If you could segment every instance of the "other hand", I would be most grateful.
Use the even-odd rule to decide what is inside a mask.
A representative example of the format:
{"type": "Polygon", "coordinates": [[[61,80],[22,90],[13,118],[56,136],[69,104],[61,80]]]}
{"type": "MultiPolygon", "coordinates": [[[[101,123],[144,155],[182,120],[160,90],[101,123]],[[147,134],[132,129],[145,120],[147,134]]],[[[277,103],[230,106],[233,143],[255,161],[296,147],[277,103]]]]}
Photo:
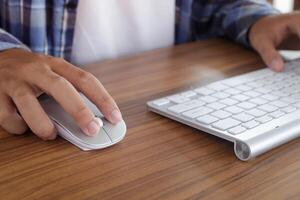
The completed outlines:
{"type": "Polygon", "coordinates": [[[264,17],[259,20],[253,24],[249,32],[249,39],[252,46],[261,56],[266,65],[270,68],[275,71],[282,71],[284,67],[284,63],[282,59],[277,50],[277,49],[296,50],[300,50],[300,12],[293,12],[288,14],[276,15],[264,17]]]}

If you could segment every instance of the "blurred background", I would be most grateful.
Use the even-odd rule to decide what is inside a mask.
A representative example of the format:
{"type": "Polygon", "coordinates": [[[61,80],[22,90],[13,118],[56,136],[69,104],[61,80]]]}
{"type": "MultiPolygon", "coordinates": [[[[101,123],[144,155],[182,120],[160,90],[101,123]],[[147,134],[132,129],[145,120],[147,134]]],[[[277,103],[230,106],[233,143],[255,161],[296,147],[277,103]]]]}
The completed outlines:
{"type": "Polygon", "coordinates": [[[271,3],[278,9],[282,12],[285,13],[290,12],[294,10],[300,10],[300,0],[267,0],[271,3]]]}

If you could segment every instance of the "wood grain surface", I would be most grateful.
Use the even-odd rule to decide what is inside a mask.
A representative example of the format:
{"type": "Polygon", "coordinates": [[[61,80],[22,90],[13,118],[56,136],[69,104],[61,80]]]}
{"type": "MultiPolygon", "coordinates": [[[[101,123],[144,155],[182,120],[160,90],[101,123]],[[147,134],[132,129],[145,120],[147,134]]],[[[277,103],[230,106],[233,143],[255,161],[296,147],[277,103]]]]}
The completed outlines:
{"type": "Polygon", "coordinates": [[[223,40],[208,40],[159,50],[140,54],[135,56],[94,64],[85,68],[98,77],[116,100],[121,109],[128,127],[127,136],[123,141],[113,147],[102,150],[84,152],[59,137],[56,141],[46,142],[39,139],[30,132],[21,136],[12,136],[1,129],[0,134],[0,199],[145,199],[268,199],[299,199],[300,193],[300,139],[291,142],[269,152],[249,162],[240,162],[235,156],[233,150],[233,144],[197,130],[147,111],[146,102],[155,98],[177,92],[231,76],[255,70],[263,67],[263,63],[256,54],[239,46],[223,40]]]}

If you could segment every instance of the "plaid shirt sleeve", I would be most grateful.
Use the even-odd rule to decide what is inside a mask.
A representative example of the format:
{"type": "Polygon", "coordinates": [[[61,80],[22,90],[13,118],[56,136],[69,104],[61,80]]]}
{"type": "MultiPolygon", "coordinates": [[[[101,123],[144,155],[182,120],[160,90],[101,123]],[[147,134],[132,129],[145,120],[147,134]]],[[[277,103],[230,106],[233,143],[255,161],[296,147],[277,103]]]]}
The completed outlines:
{"type": "Polygon", "coordinates": [[[189,40],[205,39],[213,37],[218,37],[220,36],[227,37],[250,48],[250,44],[248,40],[248,32],[251,26],[259,19],[265,16],[279,14],[279,11],[275,9],[265,0],[209,0],[205,1],[201,0],[182,0],[177,2],[177,8],[181,7],[179,10],[180,16],[179,23],[177,23],[177,39],[178,43],[186,42],[189,40]]]}
{"type": "Polygon", "coordinates": [[[1,51],[13,48],[22,48],[28,50],[30,49],[15,37],[4,30],[2,29],[0,29],[0,51],[1,51]]]}

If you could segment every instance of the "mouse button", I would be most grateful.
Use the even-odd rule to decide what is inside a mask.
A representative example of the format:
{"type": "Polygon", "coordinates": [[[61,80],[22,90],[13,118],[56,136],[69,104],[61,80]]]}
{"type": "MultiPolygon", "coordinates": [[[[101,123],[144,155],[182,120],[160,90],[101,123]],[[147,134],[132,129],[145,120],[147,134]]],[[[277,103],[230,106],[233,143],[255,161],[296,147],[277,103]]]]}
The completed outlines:
{"type": "MultiPolygon", "coordinates": [[[[101,128],[99,132],[94,136],[89,136],[85,135],[79,127],[75,122],[70,116],[67,115],[63,117],[59,116],[58,118],[60,124],[71,133],[69,137],[72,137],[79,141],[88,145],[92,145],[96,147],[104,147],[110,145],[111,145],[111,140],[104,130],[101,128]]],[[[64,134],[66,133],[61,133],[64,134]]]]}
{"type": "Polygon", "coordinates": [[[56,121],[60,122],[64,121],[65,118],[68,118],[68,116],[64,111],[58,104],[58,103],[51,98],[49,98],[42,101],[40,101],[40,103],[43,108],[48,115],[56,121]]]}
{"type": "Polygon", "coordinates": [[[109,137],[103,129],[101,128],[99,132],[94,136],[88,136],[83,133],[83,132],[75,122],[69,115],[64,112],[59,115],[57,115],[56,119],[60,124],[64,126],[65,129],[69,130],[69,132],[71,132],[72,137],[75,137],[82,142],[88,144],[99,146],[103,147],[111,144],[111,141],[109,137]]]}
{"type": "Polygon", "coordinates": [[[103,116],[103,115],[100,111],[95,104],[94,104],[86,97],[81,93],[80,94],[83,100],[87,106],[88,107],[89,107],[94,114],[96,116],[102,118],[103,116]]]}
{"type": "Polygon", "coordinates": [[[112,144],[111,140],[104,130],[101,128],[99,132],[96,135],[91,137],[86,135],[80,130],[73,133],[76,137],[85,143],[91,145],[104,147],[112,144]]]}
{"type": "Polygon", "coordinates": [[[49,116],[61,126],[68,131],[60,132],[62,134],[66,134],[70,132],[71,137],[76,137],[76,138],[84,143],[88,144],[97,145],[102,147],[104,146],[111,145],[111,141],[105,131],[101,128],[99,132],[96,136],[93,137],[87,136],[83,133],[79,127],[71,117],[71,116],[64,111],[59,105],[56,101],[51,98],[41,101],[41,104],[44,109],[49,116]]]}
{"type": "Polygon", "coordinates": [[[126,125],[124,121],[123,120],[117,124],[114,125],[110,123],[105,120],[104,119],[104,124],[103,128],[106,132],[114,144],[115,143],[116,143],[123,139],[126,133],[126,125]]]}

